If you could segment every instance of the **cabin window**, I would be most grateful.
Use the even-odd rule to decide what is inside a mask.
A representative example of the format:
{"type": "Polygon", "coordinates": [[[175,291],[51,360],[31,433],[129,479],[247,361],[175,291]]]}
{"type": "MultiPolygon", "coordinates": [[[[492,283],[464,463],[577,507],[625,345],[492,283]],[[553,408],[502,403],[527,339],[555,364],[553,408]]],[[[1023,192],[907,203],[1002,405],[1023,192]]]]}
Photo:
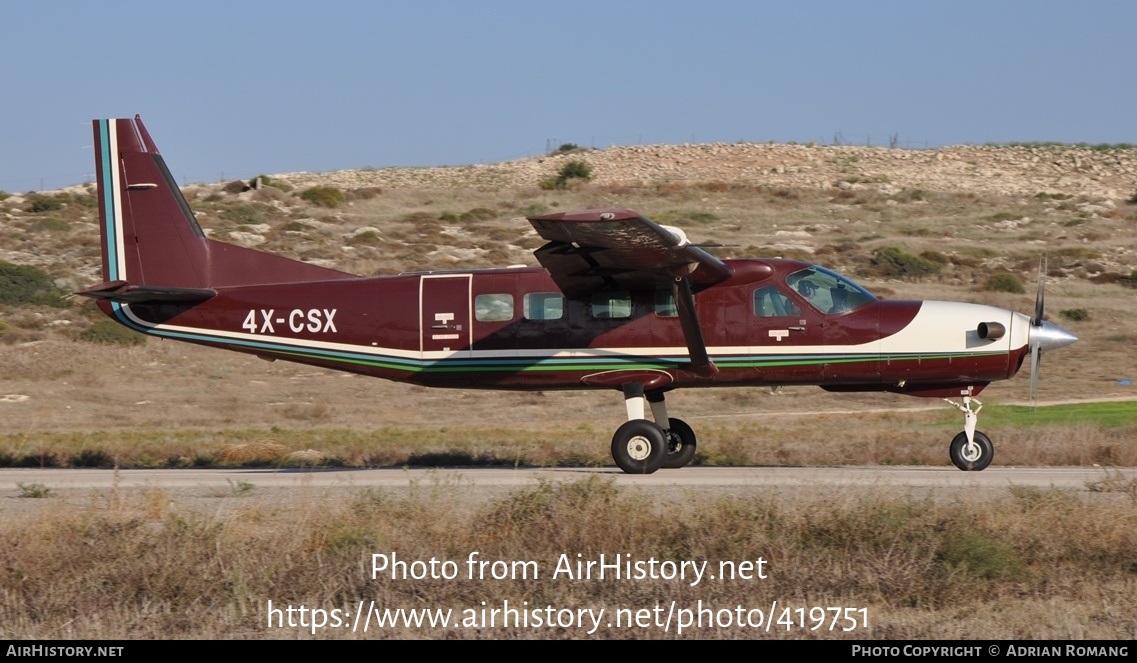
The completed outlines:
{"type": "Polygon", "coordinates": [[[512,320],[514,312],[513,294],[483,294],[475,296],[475,319],[484,322],[495,322],[512,320]]]}
{"type": "Polygon", "coordinates": [[[655,312],[658,317],[677,317],[678,313],[673,292],[669,290],[660,290],[655,292],[655,312]]]}
{"type": "Polygon", "coordinates": [[[625,291],[612,291],[610,292],[602,292],[593,294],[591,301],[591,309],[593,317],[597,319],[617,319],[630,318],[632,311],[632,301],[629,293],[625,291]]]}
{"type": "Polygon", "coordinates": [[[800,314],[800,310],[787,295],[774,286],[768,286],[755,290],[753,298],[754,314],[758,317],[766,318],[771,317],[795,317],[800,314]]]}
{"type": "Polygon", "coordinates": [[[533,320],[561,320],[564,314],[564,297],[558,293],[529,293],[524,296],[523,305],[523,314],[526,319],[533,320]]]}

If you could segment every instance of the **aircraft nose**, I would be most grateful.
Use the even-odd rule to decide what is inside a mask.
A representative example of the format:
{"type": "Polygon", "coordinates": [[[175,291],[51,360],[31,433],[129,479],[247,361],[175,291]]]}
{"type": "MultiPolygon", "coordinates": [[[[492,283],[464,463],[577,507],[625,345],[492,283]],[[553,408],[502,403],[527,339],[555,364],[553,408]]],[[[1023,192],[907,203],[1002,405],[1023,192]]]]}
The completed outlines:
{"type": "Polygon", "coordinates": [[[1075,343],[1079,339],[1070,332],[1056,325],[1044,321],[1039,325],[1030,327],[1030,342],[1032,346],[1037,345],[1043,351],[1048,351],[1060,348],[1075,343]]]}

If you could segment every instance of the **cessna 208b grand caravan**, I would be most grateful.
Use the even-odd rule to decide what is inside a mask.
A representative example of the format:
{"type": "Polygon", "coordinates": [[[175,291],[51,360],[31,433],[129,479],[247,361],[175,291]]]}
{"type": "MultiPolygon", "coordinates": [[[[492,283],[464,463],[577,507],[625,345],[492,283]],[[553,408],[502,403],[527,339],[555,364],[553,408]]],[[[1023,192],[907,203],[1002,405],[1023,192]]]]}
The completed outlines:
{"type": "Polygon", "coordinates": [[[819,266],[782,259],[719,259],[690,242],[681,230],[659,225],[628,209],[598,209],[531,217],[530,223],[547,243],[534,252],[541,267],[427,271],[380,277],[364,277],[213,240],[205,235],[138,116],[94,121],[104,282],[78,293],[95,299],[103,312],[121,324],[145,334],[432,387],[532,390],[611,389],[623,392],[628,420],[615,431],[611,447],[614,462],[627,473],[646,473],[688,465],[696,451],[696,437],[689,425],[667,413],[665,393],[684,387],[815,385],[834,392],[888,392],[947,399],[964,413],[964,430],[950,442],[950,460],[962,470],[983,470],[992,460],[993,444],[977,427],[978,394],[988,383],[1013,377],[1030,354],[1034,384],[1041,352],[1075,342],[1074,335],[1043,320],[1041,285],[1033,317],[989,306],[931,301],[881,301],[847,278],[819,266]]]}

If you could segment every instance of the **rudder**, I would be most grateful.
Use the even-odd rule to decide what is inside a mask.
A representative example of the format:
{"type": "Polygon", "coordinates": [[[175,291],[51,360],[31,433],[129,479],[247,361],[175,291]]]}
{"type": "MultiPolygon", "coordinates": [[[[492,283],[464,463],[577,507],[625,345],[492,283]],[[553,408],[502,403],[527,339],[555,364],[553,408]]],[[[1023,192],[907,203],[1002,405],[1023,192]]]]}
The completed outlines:
{"type": "Polygon", "coordinates": [[[175,286],[190,288],[205,288],[209,286],[208,261],[209,254],[208,241],[139,118],[93,120],[103,261],[102,275],[105,282],[124,281],[134,285],[175,286]]]}

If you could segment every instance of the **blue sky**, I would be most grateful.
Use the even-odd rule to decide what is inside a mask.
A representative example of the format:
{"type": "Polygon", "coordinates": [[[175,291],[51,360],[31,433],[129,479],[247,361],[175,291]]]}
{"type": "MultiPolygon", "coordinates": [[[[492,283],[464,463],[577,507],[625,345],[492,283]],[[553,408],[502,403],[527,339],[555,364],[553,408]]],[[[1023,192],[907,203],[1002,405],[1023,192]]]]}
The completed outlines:
{"type": "Polygon", "coordinates": [[[590,146],[723,141],[834,142],[887,144],[891,135],[909,147],[1024,141],[1137,143],[1136,3],[1129,0],[1018,0],[761,2],[754,0],[559,2],[509,0],[381,2],[127,2],[6,2],[0,60],[0,190],[18,192],[90,181],[93,173],[90,119],[141,115],[178,181],[199,182],[301,170],[486,163],[536,155],[565,141],[590,146]]]}

